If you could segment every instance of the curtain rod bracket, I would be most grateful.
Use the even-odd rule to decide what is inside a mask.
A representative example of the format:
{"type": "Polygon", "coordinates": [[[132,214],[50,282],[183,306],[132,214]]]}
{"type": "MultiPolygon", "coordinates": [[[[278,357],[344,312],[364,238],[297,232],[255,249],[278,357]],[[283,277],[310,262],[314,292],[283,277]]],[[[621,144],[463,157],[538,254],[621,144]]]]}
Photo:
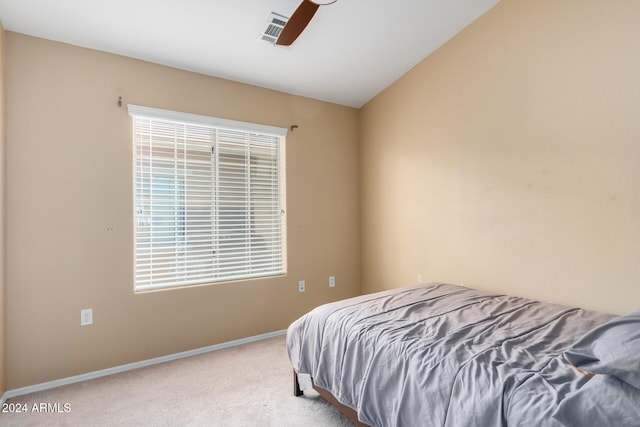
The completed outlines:
{"type": "Polygon", "coordinates": [[[299,126],[297,125],[291,125],[290,128],[291,131],[294,131],[294,129],[298,129],[299,126]]]}

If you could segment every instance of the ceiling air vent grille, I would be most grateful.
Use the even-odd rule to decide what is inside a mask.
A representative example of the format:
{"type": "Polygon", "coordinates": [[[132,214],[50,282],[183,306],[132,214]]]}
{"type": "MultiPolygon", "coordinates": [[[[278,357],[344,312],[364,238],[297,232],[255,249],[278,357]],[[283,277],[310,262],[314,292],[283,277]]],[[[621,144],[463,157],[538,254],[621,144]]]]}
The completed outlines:
{"type": "Polygon", "coordinates": [[[266,23],[266,27],[262,34],[260,35],[259,39],[270,43],[275,44],[282,30],[288,21],[289,18],[271,11],[268,21],[266,23]]]}

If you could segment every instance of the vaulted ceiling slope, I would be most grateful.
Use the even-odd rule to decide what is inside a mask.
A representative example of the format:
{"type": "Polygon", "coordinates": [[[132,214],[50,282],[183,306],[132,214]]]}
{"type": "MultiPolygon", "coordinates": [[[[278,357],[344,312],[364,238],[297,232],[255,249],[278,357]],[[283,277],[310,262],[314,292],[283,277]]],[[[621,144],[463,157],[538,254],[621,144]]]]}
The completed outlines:
{"type": "Polygon", "coordinates": [[[272,11],[289,17],[303,0],[0,0],[0,19],[6,30],[113,53],[245,83],[353,107],[360,107],[395,81],[415,65],[496,4],[500,0],[339,0],[333,4],[320,7],[308,27],[290,47],[275,46],[259,39],[272,11]]]}

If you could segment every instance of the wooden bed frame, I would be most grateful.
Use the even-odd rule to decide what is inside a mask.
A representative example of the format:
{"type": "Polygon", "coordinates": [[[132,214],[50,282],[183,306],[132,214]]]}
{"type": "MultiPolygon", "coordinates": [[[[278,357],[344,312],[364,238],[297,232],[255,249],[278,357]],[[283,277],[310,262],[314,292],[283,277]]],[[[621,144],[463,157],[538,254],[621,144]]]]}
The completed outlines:
{"type": "MultiPolygon", "coordinates": [[[[314,390],[322,397],[344,415],[358,427],[369,427],[368,425],[359,421],[357,412],[353,409],[342,404],[328,391],[319,387],[314,384],[312,378],[312,385],[314,390]]],[[[294,395],[298,397],[304,395],[304,391],[300,389],[297,374],[293,369],[293,389],[294,395]]]]}

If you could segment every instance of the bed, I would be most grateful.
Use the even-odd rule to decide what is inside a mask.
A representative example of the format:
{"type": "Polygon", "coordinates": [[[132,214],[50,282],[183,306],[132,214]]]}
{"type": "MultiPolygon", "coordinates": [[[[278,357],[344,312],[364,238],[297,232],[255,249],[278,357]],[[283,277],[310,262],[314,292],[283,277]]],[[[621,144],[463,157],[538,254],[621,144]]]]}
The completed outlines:
{"type": "Polygon", "coordinates": [[[640,311],[621,317],[510,296],[493,294],[456,285],[437,283],[370,294],[322,305],[293,322],[287,330],[287,349],[294,371],[294,394],[300,395],[312,386],[358,425],[377,427],[398,426],[567,426],[640,426],[640,311]]]}

